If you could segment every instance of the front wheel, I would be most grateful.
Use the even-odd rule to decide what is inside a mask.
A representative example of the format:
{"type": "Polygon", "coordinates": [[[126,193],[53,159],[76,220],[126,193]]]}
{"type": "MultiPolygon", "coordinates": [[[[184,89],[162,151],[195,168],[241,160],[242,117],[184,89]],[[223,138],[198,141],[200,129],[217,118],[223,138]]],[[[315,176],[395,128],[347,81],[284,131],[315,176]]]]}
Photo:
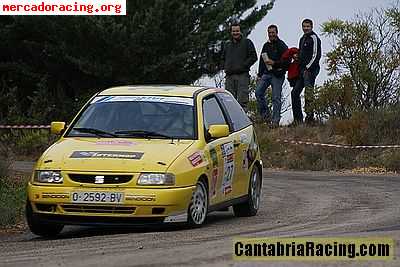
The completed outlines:
{"type": "Polygon", "coordinates": [[[57,236],[63,229],[65,225],[59,224],[47,223],[39,221],[38,219],[33,216],[33,212],[32,207],[30,202],[29,204],[29,200],[26,205],[26,217],[29,228],[32,233],[36,235],[48,238],[53,238],[57,236]]]}
{"type": "Polygon", "coordinates": [[[259,208],[261,195],[261,177],[260,172],[258,166],[254,165],[250,176],[248,192],[247,199],[245,202],[239,204],[233,205],[233,209],[235,216],[240,217],[246,217],[255,216],[257,213],[259,208]]]}
{"type": "Polygon", "coordinates": [[[192,196],[191,202],[189,206],[188,215],[188,224],[191,226],[200,226],[204,224],[205,223],[208,211],[208,192],[207,187],[204,181],[201,180],[197,182],[196,188],[192,196]]]}

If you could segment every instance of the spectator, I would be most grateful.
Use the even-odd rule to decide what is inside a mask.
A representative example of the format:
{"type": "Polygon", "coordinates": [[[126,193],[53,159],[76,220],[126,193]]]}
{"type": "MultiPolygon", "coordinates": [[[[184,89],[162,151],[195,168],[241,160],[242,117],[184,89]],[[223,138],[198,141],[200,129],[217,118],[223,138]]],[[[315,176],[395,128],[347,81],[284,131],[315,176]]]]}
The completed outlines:
{"type": "Polygon", "coordinates": [[[267,30],[268,34],[268,41],[263,46],[259,62],[258,78],[258,82],[256,90],[256,95],[259,113],[263,121],[269,124],[272,122],[272,127],[278,127],[281,117],[281,111],[282,101],[281,103],[282,86],[285,78],[288,62],[282,60],[282,56],[288,48],[284,41],[280,40],[278,36],[278,27],[275,25],[270,25],[267,30]],[[271,85],[272,89],[272,102],[273,112],[272,117],[265,96],[266,89],[271,85]]]}
{"type": "Polygon", "coordinates": [[[300,73],[300,69],[298,57],[298,48],[294,47],[289,49],[282,55],[282,60],[290,62],[289,64],[288,71],[288,79],[290,86],[290,87],[294,88],[298,79],[299,79],[300,73]]]}
{"type": "Polygon", "coordinates": [[[249,89],[250,77],[249,72],[250,68],[257,60],[257,54],[253,42],[242,35],[240,25],[236,23],[231,25],[231,40],[226,43],[224,47],[223,54],[224,68],[226,75],[226,79],[225,88],[232,93],[244,109],[247,109],[247,105],[249,100],[249,89]]]}
{"type": "Polygon", "coordinates": [[[319,62],[321,58],[321,42],[318,36],[313,32],[313,22],[309,19],[305,19],[302,23],[302,27],[304,34],[301,38],[299,44],[299,53],[300,75],[299,79],[298,79],[294,88],[291,93],[292,103],[292,108],[294,120],[294,124],[301,123],[303,122],[303,112],[302,114],[300,95],[305,87],[305,103],[306,123],[314,123],[314,88],[317,75],[319,74],[320,68],[319,62]]]}

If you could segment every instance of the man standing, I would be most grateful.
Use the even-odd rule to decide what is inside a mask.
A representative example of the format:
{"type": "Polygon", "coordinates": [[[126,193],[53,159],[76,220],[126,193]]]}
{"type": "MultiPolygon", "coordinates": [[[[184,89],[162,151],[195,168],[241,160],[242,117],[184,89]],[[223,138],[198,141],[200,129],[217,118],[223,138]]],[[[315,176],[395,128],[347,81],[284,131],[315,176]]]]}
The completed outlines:
{"type": "Polygon", "coordinates": [[[231,40],[225,44],[223,52],[224,68],[226,75],[226,81],[225,88],[232,93],[244,109],[246,110],[249,99],[249,89],[250,77],[249,72],[250,68],[257,60],[257,55],[254,44],[248,39],[242,36],[240,26],[237,22],[231,25],[231,40]]]}
{"type": "Polygon", "coordinates": [[[278,36],[278,28],[275,24],[268,27],[268,40],[264,45],[261,52],[259,63],[258,78],[258,82],[255,95],[256,93],[258,108],[261,118],[269,124],[272,122],[272,127],[278,127],[281,117],[281,108],[282,104],[281,101],[282,87],[285,77],[286,70],[289,62],[282,60],[282,56],[288,47],[278,36]],[[273,111],[272,118],[265,96],[266,89],[271,85],[272,89],[272,103],[273,111]]]}
{"type": "Polygon", "coordinates": [[[303,122],[303,112],[302,114],[300,95],[305,87],[305,103],[306,123],[314,123],[314,88],[317,75],[319,74],[320,68],[319,62],[321,58],[321,41],[317,35],[313,31],[313,22],[309,18],[302,21],[302,27],[304,34],[301,38],[299,44],[299,54],[300,76],[294,88],[291,93],[293,115],[295,124],[303,122]]]}

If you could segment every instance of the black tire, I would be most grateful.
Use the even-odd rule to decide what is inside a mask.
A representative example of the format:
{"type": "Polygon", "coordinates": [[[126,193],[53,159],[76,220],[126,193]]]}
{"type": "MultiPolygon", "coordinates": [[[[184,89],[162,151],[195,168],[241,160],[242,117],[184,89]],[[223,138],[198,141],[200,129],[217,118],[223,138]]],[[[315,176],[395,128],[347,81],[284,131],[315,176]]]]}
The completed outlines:
{"type": "Polygon", "coordinates": [[[247,199],[245,202],[234,205],[233,206],[234,215],[237,217],[246,217],[255,216],[257,213],[259,208],[261,195],[261,187],[262,183],[261,178],[259,167],[256,165],[254,165],[250,177],[249,182],[247,199]]]}
{"type": "Polygon", "coordinates": [[[60,224],[56,224],[52,223],[42,222],[36,218],[33,214],[31,203],[28,201],[26,205],[26,217],[29,228],[32,233],[39,236],[49,238],[53,238],[57,236],[63,229],[64,225],[60,224]]]}
{"type": "Polygon", "coordinates": [[[192,196],[191,203],[189,204],[188,213],[188,220],[187,222],[189,226],[194,227],[198,227],[206,223],[207,216],[209,204],[208,196],[208,192],[206,183],[202,180],[199,180],[196,185],[196,189],[192,196]]]}

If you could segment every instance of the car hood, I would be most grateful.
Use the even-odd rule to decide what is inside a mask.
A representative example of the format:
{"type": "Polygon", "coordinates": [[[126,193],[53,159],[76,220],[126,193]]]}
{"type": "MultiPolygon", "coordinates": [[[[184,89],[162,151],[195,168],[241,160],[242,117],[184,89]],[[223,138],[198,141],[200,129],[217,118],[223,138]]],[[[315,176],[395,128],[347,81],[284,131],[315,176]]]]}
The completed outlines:
{"type": "Polygon", "coordinates": [[[174,141],[170,139],[132,139],[80,138],[76,137],[61,139],[50,147],[37,162],[36,169],[49,170],[84,171],[124,172],[140,172],[144,171],[165,172],[167,169],[176,158],[195,142],[191,140],[174,141]]]}

